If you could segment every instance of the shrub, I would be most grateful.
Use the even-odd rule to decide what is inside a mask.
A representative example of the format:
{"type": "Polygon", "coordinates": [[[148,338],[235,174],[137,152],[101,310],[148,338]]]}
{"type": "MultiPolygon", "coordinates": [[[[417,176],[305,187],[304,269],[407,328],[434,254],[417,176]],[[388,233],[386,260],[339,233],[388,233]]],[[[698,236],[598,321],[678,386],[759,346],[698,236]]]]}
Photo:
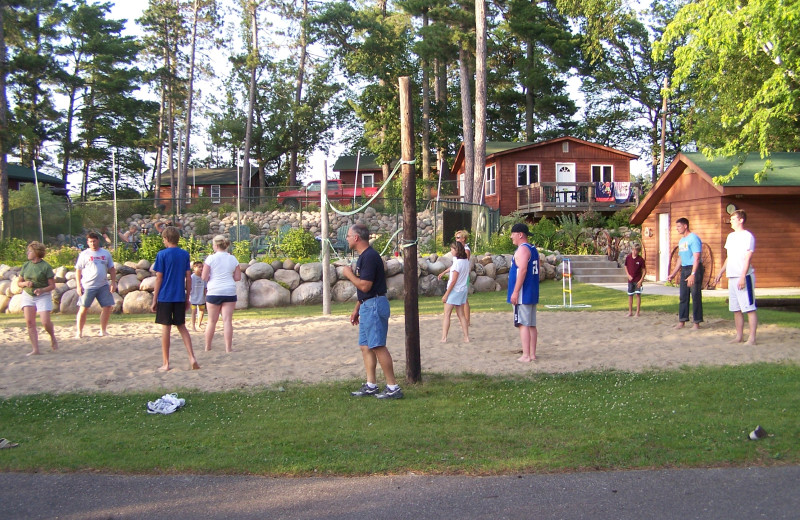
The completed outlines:
{"type": "Polygon", "coordinates": [[[558,231],[555,223],[546,217],[543,217],[540,221],[533,225],[531,231],[533,233],[532,242],[539,248],[550,250],[553,248],[558,231]]]}
{"type": "Polygon", "coordinates": [[[27,243],[23,240],[18,238],[0,239],[0,261],[13,265],[20,265],[27,260],[27,243]]]}
{"type": "Polygon", "coordinates": [[[494,234],[489,238],[488,250],[494,254],[512,254],[516,249],[510,237],[511,231],[510,232],[511,227],[507,226],[502,232],[494,234]]]}
{"type": "Polygon", "coordinates": [[[251,255],[251,251],[250,242],[246,240],[241,240],[233,242],[231,254],[241,263],[246,263],[250,261],[251,255]]]}
{"type": "Polygon", "coordinates": [[[296,259],[312,257],[318,256],[320,252],[320,244],[311,233],[299,228],[293,228],[284,235],[279,246],[282,252],[288,257],[296,259]]]}
{"type": "Polygon", "coordinates": [[[195,219],[194,224],[194,230],[195,234],[200,235],[204,235],[209,234],[210,230],[210,224],[207,218],[203,216],[200,216],[195,219]]]}
{"type": "Polygon", "coordinates": [[[212,254],[213,250],[211,244],[204,244],[202,240],[198,239],[193,236],[181,237],[179,240],[179,247],[189,252],[192,261],[203,261],[208,255],[212,254]]]}
{"type": "Polygon", "coordinates": [[[137,261],[140,254],[127,244],[124,243],[119,245],[116,249],[112,251],[112,257],[114,261],[123,264],[129,261],[137,261]]]}
{"type": "Polygon", "coordinates": [[[190,205],[184,210],[188,213],[204,213],[213,208],[213,205],[210,197],[199,197],[190,205]]]}
{"type": "Polygon", "coordinates": [[[226,214],[231,213],[236,211],[236,206],[231,203],[222,203],[217,208],[218,217],[223,218],[226,214]]]}
{"type": "Polygon", "coordinates": [[[156,256],[159,251],[165,248],[161,236],[157,234],[148,234],[142,236],[141,243],[139,249],[139,258],[148,260],[151,263],[155,261],[156,256]]]}
{"type": "Polygon", "coordinates": [[[63,246],[57,249],[48,249],[46,254],[44,260],[54,268],[63,266],[70,267],[74,266],[80,251],[76,248],[68,246],[63,246]]]}
{"type": "Polygon", "coordinates": [[[261,234],[261,229],[257,223],[253,222],[246,222],[245,225],[247,225],[249,229],[251,235],[253,235],[257,236],[261,234]]]}
{"type": "Polygon", "coordinates": [[[630,219],[632,215],[636,208],[634,207],[629,207],[621,210],[617,212],[610,216],[607,220],[607,227],[609,228],[630,227],[630,219]]]}

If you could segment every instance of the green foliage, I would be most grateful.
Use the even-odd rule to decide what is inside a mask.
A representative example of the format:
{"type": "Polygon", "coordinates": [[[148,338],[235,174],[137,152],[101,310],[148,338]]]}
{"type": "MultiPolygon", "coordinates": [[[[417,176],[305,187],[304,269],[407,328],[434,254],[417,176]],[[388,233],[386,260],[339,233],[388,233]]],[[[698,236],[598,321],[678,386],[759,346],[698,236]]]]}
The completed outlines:
{"type": "Polygon", "coordinates": [[[590,236],[587,234],[582,222],[573,214],[564,214],[559,217],[559,230],[555,238],[554,248],[563,254],[588,254],[589,248],[590,236]]]}
{"type": "Polygon", "coordinates": [[[600,213],[592,209],[591,209],[579,214],[578,218],[584,227],[591,228],[601,228],[605,226],[607,219],[600,213]]]}
{"type": "Polygon", "coordinates": [[[191,205],[187,206],[186,213],[205,213],[213,208],[213,204],[210,197],[199,197],[194,200],[191,205]]]}
{"type": "Polygon", "coordinates": [[[63,246],[57,249],[52,249],[48,248],[45,255],[44,260],[54,268],[63,266],[68,267],[73,267],[80,252],[77,248],[68,246],[63,246]]]}
{"type": "Polygon", "coordinates": [[[118,245],[118,247],[112,251],[111,250],[113,261],[123,264],[129,261],[136,262],[139,258],[139,253],[135,251],[127,243],[123,243],[118,245]]]}
{"type": "Polygon", "coordinates": [[[209,255],[213,253],[212,245],[203,243],[203,241],[193,236],[181,237],[179,240],[179,247],[189,252],[192,261],[202,261],[209,255]]]}
{"type": "Polygon", "coordinates": [[[141,237],[141,243],[139,247],[139,255],[140,259],[145,259],[152,263],[155,261],[156,256],[159,251],[165,248],[161,235],[155,234],[146,234],[141,237]]]}
{"type": "Polygon", "coordinates": [[[11,265],[20,265],[27,260],[27,242],[18,238],[0,239],[0,262],[1,262],[11,265]]]}
{"type": "Polygon", "coordinates": [[[261,229],[258,225],[258,224],[254,222],[249,221],[244,224],[248,226],[251,235],[253,235],[257,236],[261,234],[261,229]]]}
{"type": "Polygon", "coordinates": [[[250,242],[246,240],[241,240],[233,242],[232,247],[231,254],[238,259],[240,263],[246,263],[250,261],[251,255],[251,251],[250,242]]]}
{"type": "Polygon", "coordinates": [[[195,219],[194,224],[194,230],[195,234],[200,235],[205,235],[209,234],[210,230],[210,224],[208,219],[204,216],[200,216],[195,219]]]}
{"type": "Polygon", "coordinates": [[[490,239],[488,247],[491,252],[495,254],[512,254],[515,250],[510,234],[511,234],[511,226],[507,226],[501,232],[493,234],[490,239]]]}
{"type": "Polygon", "coordinates": [[[539,248],[547,250],[553,250],[555,241],[558,234],[558,230],[555,223],[546,217],[543,217],[540,221],[533,225],[531,231],[533,233],[532,242],[539,248]]]}
{"type": "MultiPolygon", "coordinates": [[[[46,237],[56,235],[60,233],[69,233],[68,227],[68,206],[65,199],[55,195],[45,184],[40,184],[39,194],[40,192],[43,233],[46,237]]],[[[24,185],[19,191],[9,190],[9,208],[18,218],[26,223],[26,228],[30,231],[34,229],[37,231],[32,235],[38,237],[38,204],[35,184],[31,183],[24,185]]],[[[26,234],[22,236],[32,236],[26,234]]]]}
{"type": "Polygon", "coordinates": [[[299,228],[293,228],[286,233],[282,238],[279,247],[282,252],[289,258],[297,259],[318,256],[320,252],[320,244],[311,233],[299,228]]]}
{"type": "Polygon", "coordinates": [[[632,207],[628,207],[630,208],[625,208],[617,212],[610,216],[607,220],[606,226],[609,228],[630,227],[630,219],[632,215],[636,208],[632,207]]]}
{"type": "Polygon", "coordinates": [[[230,213],[236,212],[236,206],[231,203],[223,203],[217,206],[217,213],[219,218],[223,217],[230,213]]]}

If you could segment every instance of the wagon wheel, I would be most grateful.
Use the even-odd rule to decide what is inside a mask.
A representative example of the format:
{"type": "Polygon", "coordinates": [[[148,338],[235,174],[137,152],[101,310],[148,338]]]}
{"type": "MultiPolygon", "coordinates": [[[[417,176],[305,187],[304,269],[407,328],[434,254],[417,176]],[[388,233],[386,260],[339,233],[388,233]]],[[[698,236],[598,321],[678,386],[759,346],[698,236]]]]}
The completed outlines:
{"type": "MultiPolygon", "coordinates": [[[[716,287],[713,283],[714,265],[714,261],[712,249],[710,247],[707,243],[703,243],[702,246],[701,261],[703,264],[704,270],[704,274],[701,289],[712,289],[716,287]]],[[[673,271],[680,262],[680,259],[678,253],[678,245],[671,251],[669,266],[669,274],[673,271]]]]}
{"type": "Polygon", "coordinates": [[[595,234],[593,238],[593,243],[595,250],[595,254],[610,254],[610,246],[612,241],[610,235],[607,230],[603,229],[599,229],[595,234]]]}
{"type": "Polygon", "coordinates": [[[632,252],[634,244],[640,244],[640,256],[646,259],[643,247],[638,239],[634,237],[629,236],[627,237],[623,237],[619,239],[618,248],[618,265],[624,262],[628,255],[632,252]]]}

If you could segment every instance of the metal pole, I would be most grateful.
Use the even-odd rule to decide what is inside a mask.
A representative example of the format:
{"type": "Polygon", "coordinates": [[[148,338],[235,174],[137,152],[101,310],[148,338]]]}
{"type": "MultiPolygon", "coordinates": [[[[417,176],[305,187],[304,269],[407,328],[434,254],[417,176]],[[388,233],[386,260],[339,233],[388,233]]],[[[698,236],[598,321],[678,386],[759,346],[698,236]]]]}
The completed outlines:
{"type": "Polygon", "coordinates": [[[323,299],[322,315],[330,315],[331,311],[331,300],[329,264],[330,264],[329,229],[329,223],[327,206],[328,202],[327,191],[327,160],[325,160],[323,174],[321,180],[321,205],[320,209],[321,215],[321,227],[322,265],[323,299]]]}
{"type": "Polygon", "coordinates": [[[40,195],[38,181],[38,171],[35,159],[33,162],[34,178],[36,189],[37,200],[38,216],[39,234],[40,242],[44,244],[43,235],[43,228],[42,213],[40,195]]]}
{"type": "Polygon", "coordinates": [[[399,77],[399,87],[401,126],[401,157],[404,162],[402,167],[403,191],[403,250],[405,295],[404,308],[405,316],[406,358],[407,362],[406,371],[407,380],[411,383],[421,382],[420,338],[418,299],[417,225],[416,200],[416,174],[412,162],[414,158],[414,134],[410,82],[410,77],[399,77]]]}
{"type": "Polygon", "coordinates": [[[353,201],[353,210],[355,210],[356,204],[356,197],[358,190],[357,191],[358,183],[358,179],[360,160],[360,151],[358,151],[357,154],[355,174],[354,194],[353,201]]]}
{"type": "MultiPolygon", "coordinates": [[[[241,225],[240,208],[241,182],[241,175],[239,167],[240,163],[239,159],[240,151],[241,150],[237,150],[237,205],[237,241],[239,234],[239,226],[241,225]]],[[[244,171],[244,166],[242,163],[241,171],[244,171]]]]}
{"type": "Polygon", "coordinates": [[[117,246],[118,227],[117,204],[117,187],[116,166],[116,162],[115,160],[116,154],[114,149],[112,152],[112,173],[113,195],[113,223],[112,221],[113,245],[115,250],[117,246]]]}

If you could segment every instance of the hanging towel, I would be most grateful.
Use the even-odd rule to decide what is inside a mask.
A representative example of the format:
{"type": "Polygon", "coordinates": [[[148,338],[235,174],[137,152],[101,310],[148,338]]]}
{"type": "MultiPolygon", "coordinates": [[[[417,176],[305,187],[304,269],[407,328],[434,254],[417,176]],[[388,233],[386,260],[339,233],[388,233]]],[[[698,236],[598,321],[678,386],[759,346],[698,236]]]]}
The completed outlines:
{"type": "Polygon", "coordinates": [[[613,191],[614,189],[614,196],[616,203],[621,204],[628,202],[630,195],[630,182],[614,182],[613,191]]]}
{"type": "Polygon", "coordinates": [[[610,202],[614,201],[613,186],[611,182],[596,182],[595,193],[595,200],[599,202],[610,202]]]}

